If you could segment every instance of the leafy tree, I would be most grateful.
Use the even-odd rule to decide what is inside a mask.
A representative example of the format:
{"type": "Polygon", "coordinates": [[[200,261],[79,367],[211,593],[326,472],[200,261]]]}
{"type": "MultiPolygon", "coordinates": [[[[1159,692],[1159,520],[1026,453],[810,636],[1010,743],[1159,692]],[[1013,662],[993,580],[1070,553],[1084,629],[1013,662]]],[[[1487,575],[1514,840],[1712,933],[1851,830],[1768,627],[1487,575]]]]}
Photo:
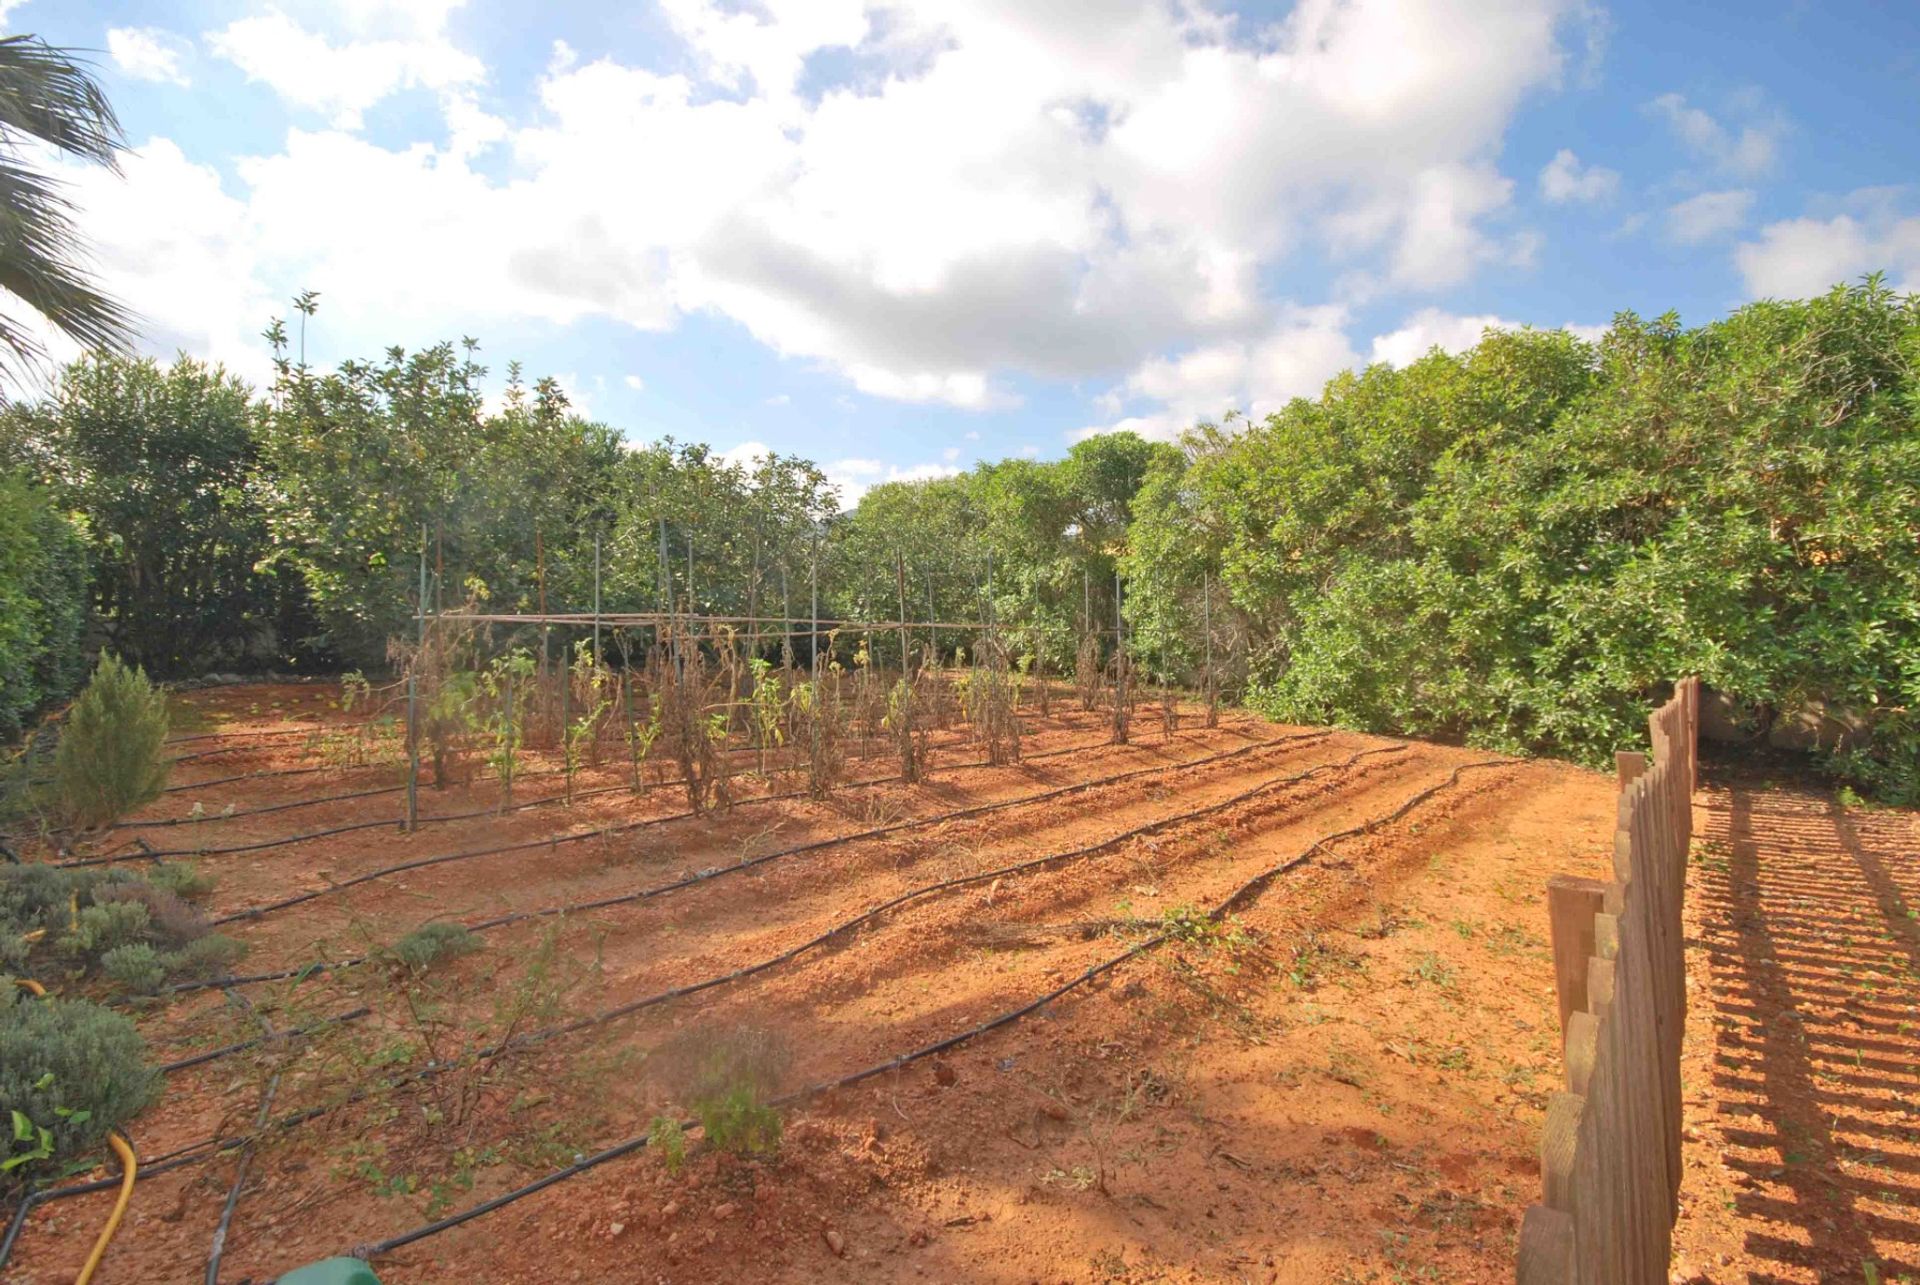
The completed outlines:
{"type": "MultiPolygon", "coordinates": [[[[123,307],[98,289],[81,266],[85,250],[59,182],[36,170],[23,155],[32,144],[44,144],[64,154],[117,169],[117,157],[124,144],[119,123],[103,92],[71,51],[52,47],[34,36],[0,37],[0,288],[60,332],[86,347],[120,348],[126,343],[132,320],[123,307]]],[[[0,346],[9,358],[0,362],[16,371],[44,356],[43,346],[19,318],[0,311],[0,346]]]]}
{"type": "Polygon", "coordinates": [[[275,657],[276,583],[255,568],[269,554],[267,520],[257,492],[253,394],[240,379],[183,355],[167,368],[152,360],[96,353],[62,370],[50,401],[7,408],[0,428],[38,468],[62,508],[85,514],[97,620],[109,646],[155,674],[181,674],[275,657]]]}
{"type": "Polygon", "coordinates": [[[81,640],[86,618],[86,558],[79,530],[54,508],[44,493],[17,473],[0,472],[0,738],[17,736],[27,715],[46,702],[64,695],[84,670],[81,640]]]}

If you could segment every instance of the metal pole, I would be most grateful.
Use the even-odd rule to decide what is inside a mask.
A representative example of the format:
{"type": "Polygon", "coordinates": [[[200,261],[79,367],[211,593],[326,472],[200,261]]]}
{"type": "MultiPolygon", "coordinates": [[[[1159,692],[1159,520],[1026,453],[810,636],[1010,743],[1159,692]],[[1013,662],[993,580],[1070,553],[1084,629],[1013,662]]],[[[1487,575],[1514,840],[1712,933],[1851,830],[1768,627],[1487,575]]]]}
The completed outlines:
{"type": "Polygon", "coordinates": [[[1203,678],[1207,708],[1206,718],[1208,727],[1217,725],[1217,701],[1214,675],[1213,644],[1210,609],[1210,571],[1203,571],[1203,630],[1205,637],[1205,666],[1203,678]]]}
{"type": "Polygon", "coordinates": [[[596,533],[594,547],[593,612],[594,616],[592,651],[595,666],[599,667],[601,654],[600,633],[601,587],[601,535],[596,533]]]}
{"type": "MultiPolygon", "coordinates": [[[[824,715],[824,694],[821,689],[821,675],[819,641],[819,602],[818,579],[819,538],[816,530],[813,539],[811,577],[811,617],[810,650],[812,711],[811,730],[811,763],[817,773],[820,764],[822,719],[824,715]]],[[[817,775],[812,785],[816,793],[824,793],[825,788],[817,775]]]]}
{"type": "Polygon", "coordinates": [[[408,770],[406,794],[406,829],[411,832],[417,828],[418,815],[419,737],[420,731],[418,707],[418,669],[423,658],[426,638],[427,574],[427,528],[423,523],[420,550],[418,608],[418,644],[413,662],[409,667],[407,689],[408,713],[408,770]]]}
{"type": "Polygon", "coordinates": [[[896,549],[896,583],[899,606],[898,635],[902,653],[902,676],[905,681],[910,666],[905,591],[904,563],[901,555],[896,549]]]}

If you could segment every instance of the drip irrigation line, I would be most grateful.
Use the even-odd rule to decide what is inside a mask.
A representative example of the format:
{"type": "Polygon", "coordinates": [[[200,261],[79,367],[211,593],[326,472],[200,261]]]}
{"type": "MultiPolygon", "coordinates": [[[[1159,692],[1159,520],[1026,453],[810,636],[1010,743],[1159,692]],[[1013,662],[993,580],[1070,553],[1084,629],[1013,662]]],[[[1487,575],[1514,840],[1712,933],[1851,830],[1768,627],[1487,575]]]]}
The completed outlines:
{"type": "MultiPolygon", "coordinates": [[[[771,1105],[785,1105],[853,1084],[938,1053],[1016,1021],[1080,985],[1169,939],[1163,932],[1086,971],[1030,1003],[946,1039],[830,1081],[773,1100],[771,1105]]],[[[1386,815],[1314,840],[1302,853],[1247,880],[1209,913],[1216,920],[1242,901],[1330,844],[1391,823],[1459,780],[1466,771],[1508,765],[1515,760],[1491,759],[1458,766],[1445,780],[1418,793],[1386,815]]],[[[389,1251],[449,1228],[647,1145],[644,1134],[476,1207],[398,1237],[354,1252],[362,1258],[389,1251]]],[[[309,1107],[273,1121],[264,1127],[279,1133],[383,1091],[390,1091],[453,1068],[453,1063],[431,1064],[379,1086],[358,1088],[339,1101],[309,1107]]],[[[219,1139],[206,1139],[162,1155],[141,1166],[140,1177],[146,1178],[200,1162],[257,1140],[258,1133],[219,1139]]],[[[118,1185],[119,1178],[104,1178],[36,1192],[26,1199],[32,1205],[88,1194],[118,1185]]],[[[1363,752],[1351,759],[1403,750],[1403,744],[1363,752]]],[[[15,1229],[0,1250],[0,1267],[4,1267],[15,1229]]],[[[828,935],[839,935],[853,926],[844,923],[828,935]]],[[[1217,810],[1234,802],[1230,800],[1198,811],[1217,810]]],[[[25,1210],[16,1212],[15,1224],[25,1223],[25,1210]]],[[[1174,824],[1188,817],[1165,818],[1160,824],[1174,824]]],[[[1060,860],[1057,854],[1028,865],[1060,860]]],[[[463,1059],[490,1055],[485,1049],[463,1059]]],[[[1124,835],[1105,842],[1124,842],[1124,835]]]]}
{"type": "MultiPolygon", "coordinates": [[[[171,1074],[228,1057],[271,1042],[287,1042],[367,1017],[372,1011],[370,1007],[362,1006],[305,1027],[283,1032],[277,1032],[234,1043],[160,1065],[157,1069],[164,1074],[171,1074]]],[[[227,978],[208,983],[228,990],[246,979],[227,978]]]]}
{"type": "Polygon", "coordinates": [[[332,730],[340,728],[358,728],[370,725],[367,721],[356,720],[331,723],[315,723],[309,727],[230,731],[215,731],[165,738],[162,745],[177,745],[216,739],[261,739],[290,736],[305,736],[317,731],[332,730]]]}
{"type": "MultiPolygon", "coordinates": [[[[104,830],[145,829],[216,823],[402,792],[406,789],[405,783],[324,795],[263,806],[191,816],[143,820],[134,819],[112,822],[104,830]]],[[[515,781],[565,775],[565,767],[535,769],[514,774],[515,781]]],[[[209,785],[268,776],[273,773],[254,773],[203,784],[209,785]]],[[[757,746],[736,746],[724,751],[730,754],[751,754],[760,752],[757,746]]],[[[682,778],[646,783],[650,786],[667,787],[686,784],[682,778]]],[[[576,792],[576,798],[614,792],[613,788],[597,788],[586,793],[576,792]]],[[[450,818],[420,817],[420,823],[449,819],[466,819],[466,813],[450,818]]],[[[287,769],[291,772],[323,771],[327,768],[287,769]]],[[[489,776],[476,776],[463,784],[472,784],[489,776]]],[[[204,788],[200,785],[174,787],[182,790],[204,788]]],[[[514,807],[533,806],[548,800],[543,799],[514,807]]],[[[630,784],[617,788],[631,790],[630,784]]]]}
{"type": "MultiPolygon", "coordinates": [[[[935,823],[966,818],[980,812],[1015,807],[1050,795],[1038,795],[847,833],[786,848],[704,874],[683,877],[669,883],[634,892],[510,913],[461,925],[471,932],[483,932],[528,920],[578,913],[647,900],[730,873],[734,873],[775,860],[935,823]]],[[[215,987],[300,979],[323,972],[337,972],[364,964],[378,956],[371,954],[312,963],[296,968],[214,980],[187,981],[164,986],[158,994],[181,994],[215,987]]],[[[1203,767],[1224,759],[1266,748],[1327,738],[1329,732],[1313,732],[1274,739],[1176,764],[1138,770],[1143,773],[1178,767],[1203,767]]],[[[1138,773],[1128,773],[1096,782],[1082,783],[1082,787],[1112,783],[1138,773]]],[[[1074,747],[1031,756],[1035,758],[1078,752],[1074,747]]]]}
{"type": "MultiPolygon", "coordinates": [[[[1324,772],[1343,769],[1369,757],[1405,752],[1405,743],[1360,751],[1341,761],[1274,778],[1215,803],[1151,821],[1085,845],[992,870],[961,876],[909,890],[770,958],[695,982],[660,991],[601,1011],[483,1046],[452,1060],[427,1065],[378,1086],[361,1085],[339,1101],[302,1110],[272,1122],[273,1129],[285,1130],[383,1091],[390,1091],[480,1060],[520,1051],[654,1007],[770,971],[880,918],[903,905],[947,891],[1088,856],[1155,831],[1189,823],[1237,806],[1269,790],[1309,779],[1324,772]]],[[[191,1162],[192,1154],[214,1147],[212,1154],[247,1140],[206,1139],[155,1159],[155,1171],[191,1162]]],[[[682,882],[615,900],[636,900],[687,885],[682,882]]],[[[246,979],[227,979],[228,986],[246,979]]]]}
{"type": "MultiPolygon", "coordinates": [[[[1092,966],[1024,1004],[1005,1011],[970,1028],[855,1071],[770,1100],[769,1106],[790,1106],[892,1072],[947,1051],[1022,1020],[1074,990],[1171,940],[1173,935],[1162,931],[1092,966]]],[[[523,1186],[459,1212],[378,1242],[356,1246],[349,1251],[355,1257],[369,1261],[473,1220],[649,1145],[651,1134],[643,1134],[584,1158],[523,1186]]],[[[1301,853],[1256,875],[1207,913],[1216,922],[1239,902],[1307,862],[1330,844],[1396,821],[1414,807],[1455,784],[1467,770],[1507,765],[1513,760],[1497,759],[1461,765],[1439,784],[1422,791],[1385,816],[1312,841],[1301,853]]]]}
{"type": "MultiPolygon", "coordinates": [[[[244,1188],[254,1150],[251,1145],[242,1148],[233,1180],[212,1238],[205,1274],[206,1285],[218,1285],[220,1269],[230,1228],[244,1188]]],[[[272,1108],[281,1080],[281,1071],[276,1069],[265,1086],[256,1116],[255,1133],[259,1134],[270,1117],[272,1108]]],[[[271,1024],[262,1019],[269,1038],[272,1034],[271,1024]]]]}
{"type": "Polygon", "coordinates": [[[236,782],[299,775],[307,775],[330,771],[349,771],[389,765],[368,763],[360,765],[342,765],[326,764],[294,768],[272,769],[233,774],[204,781],[170,785],[163,790],[163,794],[175,793],[209,788],[236,782]]]}
{"type": "MultiPolygon", "coordinates": [[[[139,854],[103,854],[52,863],[64,869],[168,858],[236,855],[292,846],[342,834],[402,825],[398,817],[351,823],[279,838],[218,847],[163,849],[146,848],[139,854]]],[[[221,815],[113,823],[108,829],[145,829],[227,820],[403,791],[406,785],[377,788],[267,806],[221,815]]],[[[458,822],[519,812],[556,803],[568,803],[596,797],[633,792],[631,783],[546,796],[502,807],[497,806],[461,812],[416,817],[416,825],[458,822]]],[[[737,800],[736,805],[797,798],[808,791],[792,791],[737,800]]],[[[848,782],[847,789],[899,781],[899,774],[848,782]]],[[[516,779],[565,775],[564,767],[517,774],[516,779]]],[[[1066,751],[1049,751],[1027,757],[1037,759],[1099,747],[1105,740],[1066,751]]],[[[649,783],[649,788],[669,788],[687,784],[683,777],[649,783]]],[[[993,766],[990,762],[949,764],[947,770],[993,766]]],[[[736,747],[727,753],[752,753],[756,747],[736,747]]]]}
{"type": "MultiPolygon", "coordinates": [[[[1306,733],[1254,743],[1217,754],[1173,764],[1164,764],[1073,784],[1014,799],[956,810],[933,817],[915,819],[816,841],[686,877],[676,885],[685,886],[713,878],[740,873],[773,860],[854,840],[1026,805],[1159,772],[1201,766],[1276,745],[1328,735],[1324,733],[1306,733]]],[[[704,815],[690,811],[594,830],[425,857],[373,870],[329,885],[258,906],[220,916],[210,921],[212,927],[259,918],[376,880],[420,868],[607,837],[704,815]]],[[[807,790],[737,800],[734,807],[804,797],[807,790]]],[[[897,776],[859,783],[869,785],[898,780],[897,776]]]]}

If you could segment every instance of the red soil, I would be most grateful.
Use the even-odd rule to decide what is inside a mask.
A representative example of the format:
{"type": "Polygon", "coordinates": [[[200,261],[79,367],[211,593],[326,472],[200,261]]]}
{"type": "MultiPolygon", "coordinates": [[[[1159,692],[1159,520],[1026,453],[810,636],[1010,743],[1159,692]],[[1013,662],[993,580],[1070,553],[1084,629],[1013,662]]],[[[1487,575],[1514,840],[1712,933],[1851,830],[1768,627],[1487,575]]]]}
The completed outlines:
{"type": "MultiPolygon", "coordinates": [[[[258,1013],[285,1030],[366,1004],[375,1012],[283,1053],[249,1052],[178,1073],[132,1131],[145,1158],[251,1129],[269,1076],[282,1070],[273,1116],[339,1101],[350,1085],[767,959],[912,888],[1069,850],[1158,822],[1149,833],[1031,871],[917,899],[775,969],[343,1106],[254,1148],[221,1279],[256,1280],[474,1205],[685,1110],[675,1065],[754,1036],[779,1050],[778,1092],[828,1080],[977,1026],[1144,940],[1181,907],[1210,908],[1257,873],[1307,855],[1243,906],[1226,936],[1192,931],[953,1051],[791,1106],[777,1158],[746,1161],[695,1146],[678,1175],[645,1149],[378,1261],[382,1280],[1264,1280],[1511,1279],[1514,1227],[1537,1188],[1540,1115],[1562,1074],[1541,899],[1549,873],[1603,874],[1613,818],[1611,780],[1556,764],[1512,762],[1448,779],[1481,754],[1420,744],[1354,759],[1391,741],[1343,733],[1259,745],[1302,732],[1235,715],[1209,731],[1191,714],[1171,741],[1139,719],[1133,746],[1106,746],[1104,720],[1057,700],[1051,719],[1027,713],[1026,763],[987,768],[957,731],[941,734],[926,783],[856,783],[893,772],[883,756],[849,764],[855,782],[824,803],[796,799],[396,874],[227,928],[249,944],[248,973],[361,954],[434,917],[464,920],[632,892],[706,869],[723,873],[666,896],[489,931],[484,950],[415,978],[387,964],[247,988],[258,1013]],[[908,819],[927,823],[726,873],[740,859],[908,819]],[[1145,768],[1160,771],[962,820],[944,814],[1145,768]],[[1399,821],[1317,848],[1315,844],[1444,785],[1399,821]]],[[[244,909],[417,857],[579,832],[683,812],[684,793],[661,787],[400,832],[377,827],[253,853],[205,857],[215,913],[244,909]]],[[[143,1180],[99,1281],[198,1281],[238,1163],[234,1152],[143,1180]]],[[[399,794],[111,836],[169,847],[242,844],[401,815],[399,794]]],[[[394,783],[391,766],[260,777],[167,795],[150,816],[207,815],[394,783]]],[[[70,1280],[108,1206],[89,1195],[34,1213],[7,1279],[70,1280]]],[[[158,1057],[173,1058],[256,1034],[255,1021],[211,991],[181,997],[140,1017],[158,1057]]],[[[330,712],[324,687],[219,688],[185,699],[222,731],[301,726],[330,712]]],[[[181,782],[315,763],[303,737],[188,742],[180,752],[230,748],[175,769],[181,782]]],[[[1691,1098],[1703,1119],[1714,1095],[1700,1050],[1731,1036],[1717,994],[1696,1004],[1691,1098]]],[[[1739,1233],[1691,1198],[1680,1244],[1695,1265],[1739,1233]]],[[[1904,1218],[1858,1197],[1832,1232],[1807,1231],[1813,1250],[1904,1218]]],[[[427,815],[488,809],[495,781],[422,791],[427,815]]],[[[1883,1096],[1913,1073],[1874,1049],[1883,1096]]],[[[805,785],[739,777],[740,797],[805,785]]],[[[621,783],[621,764],[585,773],[580,789],[621,783]]],[[[1914,901],[1911,865],[1878,893],[1914,901]]],[[[558,789],[548,777],[522,781],[520,800],[558,789]]],[[[1695,898],[1733,895],[1704,873],[1695,898]]],[[[1875,947],[1897,964],[1901,939],[1875,947]]]]}

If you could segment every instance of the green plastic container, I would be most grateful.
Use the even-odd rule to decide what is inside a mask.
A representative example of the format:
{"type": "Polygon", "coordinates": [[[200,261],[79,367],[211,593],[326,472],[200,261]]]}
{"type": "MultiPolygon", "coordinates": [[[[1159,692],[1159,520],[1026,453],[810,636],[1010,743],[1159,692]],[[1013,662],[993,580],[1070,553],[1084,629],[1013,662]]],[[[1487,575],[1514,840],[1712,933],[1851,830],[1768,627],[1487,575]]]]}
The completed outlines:
{"type": "Polygon", "coordinates": [[[278,1278],[278,1285],[380,1285],[376,1275],[365,1261],[349,1257],[336,1257],[301,1267],[278,1278]]]}

